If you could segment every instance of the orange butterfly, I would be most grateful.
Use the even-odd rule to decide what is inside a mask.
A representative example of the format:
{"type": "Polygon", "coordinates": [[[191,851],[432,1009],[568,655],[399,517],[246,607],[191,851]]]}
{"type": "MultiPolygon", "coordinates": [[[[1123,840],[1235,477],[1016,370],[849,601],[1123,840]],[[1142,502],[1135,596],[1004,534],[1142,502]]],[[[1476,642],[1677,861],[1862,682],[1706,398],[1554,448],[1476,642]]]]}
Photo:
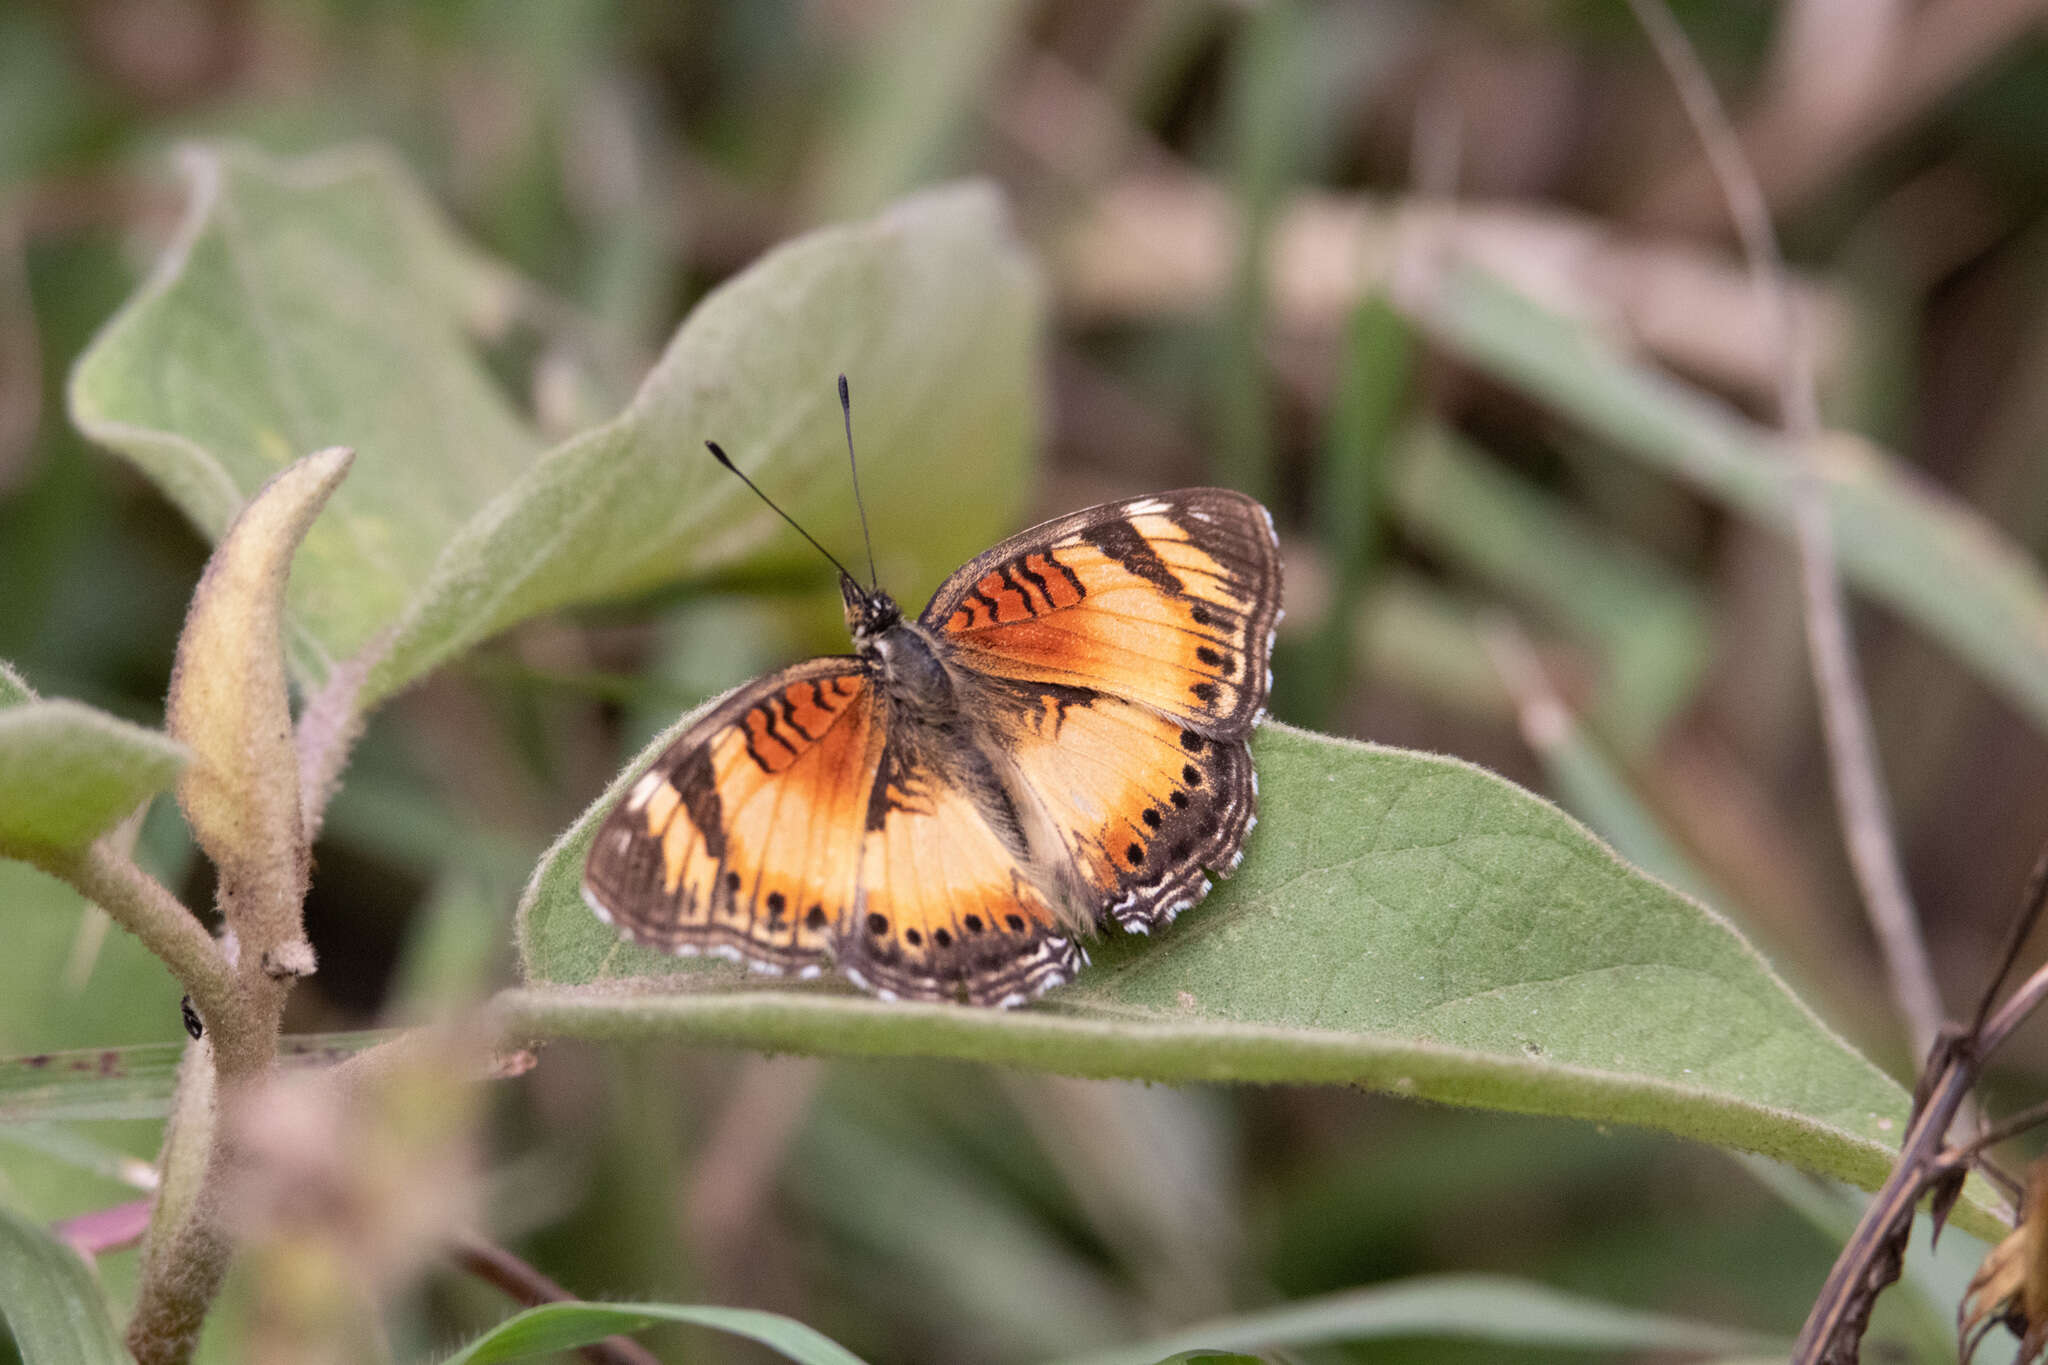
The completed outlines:
{"type": "Polygon", "coordinates": [[[953,573],[914,622],[879,588],[863,588],[841,567],[840,586],[856,653],[801,662],[737,689],[676,738],[603,821],[587,858],[582,893],[596,914],[640,944],[681,955],[723,955],[765,972],[814,977],[828,964],[880,997],[1016,1006],[1071,978],[1088,959],[1079,941],[1109,921],[1139,934],[1169,922],[1210,890],[1205,868],[1229,876],[1255,819],[1256,780],[1247,739],[1264,713],[1282,584],[1273,519],[1258,502],[1230,490],[1196,488],[1097,506],[1050,521],[1003,542],[953,573]]]}

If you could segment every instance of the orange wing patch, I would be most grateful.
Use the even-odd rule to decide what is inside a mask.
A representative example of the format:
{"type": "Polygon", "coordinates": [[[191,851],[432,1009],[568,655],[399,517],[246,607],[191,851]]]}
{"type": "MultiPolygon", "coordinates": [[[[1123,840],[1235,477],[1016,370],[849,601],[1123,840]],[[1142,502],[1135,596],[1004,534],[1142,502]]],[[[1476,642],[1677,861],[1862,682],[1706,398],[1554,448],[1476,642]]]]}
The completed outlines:
{"type": "Polygon", "coordinates": [[[1244,837],[1255,823],[1256,780],[1245,739],[1210,739],[1141,705],[1074,689],[1052,692],[1019,683],[991,683],[987,708],[1014,768],[1065,846],[1093,919],[1112,919],[1129,931],[1144,932],[1172,920],[1207,894],[1211,884],[1205,868],[1226,877],[1237,867],[1244,837]]]}
{"type": "Polygon", "coordinates": [[[815,975],[829,958],[837,928],[851,915],[855,897],[862,817],[881,749],[873,698],[856,659],[821,659],[764,678],[731,697],[673,743],[602,823],[586,865],[583,894],[595,912],[644,945],[681,955],[712,954],[744,961],[760,970],[815,975]]]}
{"type": "Polygon", "coordinates": [[[1061,927],[1045,894],[1031,880],[1012,829],[1007,839],[996,825],[1011,823],[1001,798],[974,772],[947,771],[917,758],[913,744],[887,753],[869,813],[861,862],[862,903],[836,948],[840,968],[849,978],[886,999],[956,1000],[985,1005],[1017,1005],[1072,977],[1087,958],[1072,934],[1061,927]]]}
{"type": "Polygon", "coordinates": [[[1255,501],[1223,490],[1203,489],[1110,505],[1038,529],[993,550],[954,576],[935,598],[923,620],[944,632],[965,665],[992,676],[1085,687],[1142,702],[1210,735],[1242,735],[1260,718],[1271,683],[1268,661],[1279,610],[1279,564],[1270,519],[1255,501]]]}

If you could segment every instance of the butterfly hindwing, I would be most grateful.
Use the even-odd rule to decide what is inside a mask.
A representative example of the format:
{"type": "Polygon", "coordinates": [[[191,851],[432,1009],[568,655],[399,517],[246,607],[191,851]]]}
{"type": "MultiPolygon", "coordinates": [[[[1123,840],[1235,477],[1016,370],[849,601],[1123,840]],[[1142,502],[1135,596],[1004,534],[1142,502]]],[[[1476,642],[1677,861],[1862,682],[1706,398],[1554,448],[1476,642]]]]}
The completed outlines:
{"type": "Polygon", "coordinates": [[[981,679],[974,703],[1020,781],[1055,831],[1093,915],[1141,932],[1168,921],[1210,889],[1206,868],[1228,876],[1255,819],[1256,782],[1247,741],[1269,694],[1271,639],[1280,614],[1280,564],[1271,519],[1257,501],[1223,489],[1191,489],[1092,508],[1027,531],[980,557],[947,580],[922,618],[981,679]]]}
{"type": "Polygon", "coordinates": [[[1094,917],[1112,919],[1128,931],[1148,932],[1198,901],[1211,889],[1207,868],[1227,877],[1239,863],[1243,840],[1255,821],[1256,780],[1246,739],[1213,739],[1137,703],[1084,689],[990,679],[982,701],[1003,753],[1056,834],[1081,883],[1077,889],[1094,917]]]}
{"type": "Polygon", "coordinates": [[[991,1004],[1019,1004],[1072,977],[1086,957],[1029,871],[1029,849],[1015,805],[984,752],[956,736],[902,716],[890,733],[865,819],[859,912],[838,946],[839,966],[852,980],[886,997],[991,1004]]]}
{"type": "Polygon", "coordinates": [[[959,661],[979,672],[1012,679],[1086,687],[1147,705],[1207,735],[1223,738],[1246,735],[1262,713],[1270,687],[1269,655],[1280,604],[1280,567],[1271,518],[1257,501],[1227,490],[1202,487],[1094,507],[1027,531],[976,558],[943,584],[920,620],[954,645],[959,661]]]}
{"type": "Polygon", "coordinates": [[[830,959],[837,929],[853,915],[865,807],[879,758],[881,738],[873,689],[857,658],[825,658],[798,665],[746,685],[717,706],[671,744],[602,822],[586,864],[583,895],[592,908],[637,942],[666,952],[728,956],[764,970],[813,975],[830,959]]]}

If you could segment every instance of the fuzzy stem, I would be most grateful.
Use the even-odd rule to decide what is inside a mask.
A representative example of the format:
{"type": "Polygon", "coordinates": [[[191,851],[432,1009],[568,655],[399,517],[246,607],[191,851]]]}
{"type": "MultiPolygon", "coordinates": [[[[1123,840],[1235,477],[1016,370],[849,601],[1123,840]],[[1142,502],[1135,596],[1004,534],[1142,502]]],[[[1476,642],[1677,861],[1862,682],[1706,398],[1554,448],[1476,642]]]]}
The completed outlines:
{"type": "Polygon", "coordinates": [[[46,870],[66,881],[109,914],[110,918],[132,933],[170,969],[191,996],[208,1028],[233,1031],[243,1012],[233,968],[201,923],[169,890],[103,839],[72,859],[47,863],[46,870]]]}

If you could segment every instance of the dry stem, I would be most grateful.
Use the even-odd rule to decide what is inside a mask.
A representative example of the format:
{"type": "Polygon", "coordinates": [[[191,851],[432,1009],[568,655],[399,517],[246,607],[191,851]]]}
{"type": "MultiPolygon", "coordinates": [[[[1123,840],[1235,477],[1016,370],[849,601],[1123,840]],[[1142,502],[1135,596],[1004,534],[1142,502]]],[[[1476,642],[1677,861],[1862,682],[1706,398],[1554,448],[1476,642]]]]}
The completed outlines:
{"type": "Polygon", "coordinates": [[[1755,287],[1777,321],[1779,415],[1793,460],[1791,485],[1808,644],[1845,843],[1865,908],[1883,953],[1894,996],[1916,1056],[1927,1056],[1939,1032],[1944,1013],[1891,832],[1890,812],[1877,768],[1867,703],[1860,680],[1835,561],[1829,508],[1817,454],[1821,425],[1814,378],[1764,196],[1706,74],[1663,0],[1629,0],[1675,86],[1719,183],[1749,261],[1755,287]]]}

